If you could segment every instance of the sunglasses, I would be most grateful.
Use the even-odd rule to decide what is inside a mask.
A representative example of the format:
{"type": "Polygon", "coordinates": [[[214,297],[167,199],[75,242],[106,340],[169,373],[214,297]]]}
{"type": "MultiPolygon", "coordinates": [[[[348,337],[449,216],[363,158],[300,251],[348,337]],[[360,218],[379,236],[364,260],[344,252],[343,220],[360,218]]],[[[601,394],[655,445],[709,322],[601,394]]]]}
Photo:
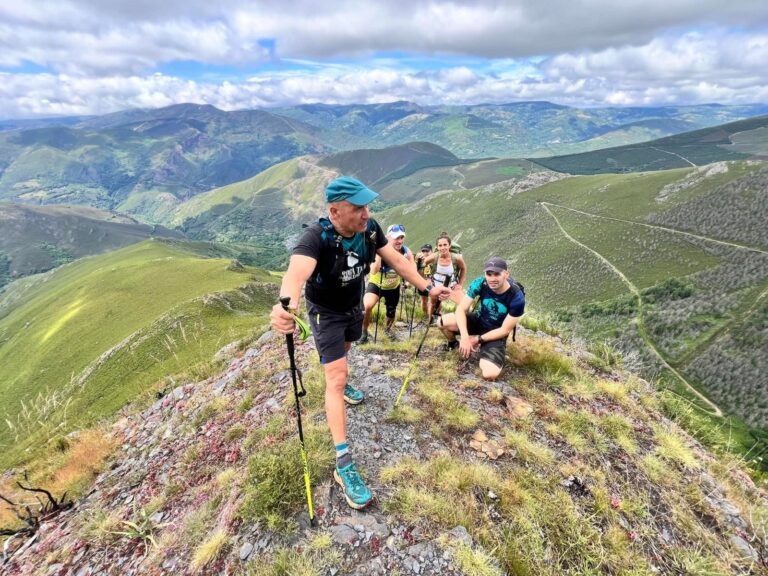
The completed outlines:
{"type": "Polygon", "coordinates": [[[405,233],[405,227],[402,225],[397,224],[390,227],[388,231],[390,233],[396,233],[400,232],[405,233]]]}

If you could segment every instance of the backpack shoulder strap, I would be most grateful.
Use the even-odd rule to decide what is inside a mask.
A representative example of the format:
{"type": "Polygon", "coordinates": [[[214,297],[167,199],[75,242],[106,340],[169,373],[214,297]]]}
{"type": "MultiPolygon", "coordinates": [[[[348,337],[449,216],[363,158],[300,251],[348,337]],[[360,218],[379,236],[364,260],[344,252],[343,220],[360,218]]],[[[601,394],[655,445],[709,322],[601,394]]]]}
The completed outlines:
{"type": "Polygon", "coordinates": [[[368,265],[374,262],[377,254],[377,231],[373,219],[368,219],[365,235],[365,242],[367,254],[366,258],[368,265]]]}
{"type": "Polygon", "coordinates": [[[340,256],[343,252],[341,235],[337,233],[334,227],[328,218],[323,217],[318,219],[312,226],[314,229],[319,231],[323,249],[321,251],[319,261],[312,278],[317,281],[333,278],[335,269],[340,256]]]}
{"type": "MultiPolygon", "coordinates": [[[[514,279],[510,278],[510,285],[514,288],[515,294],[518,292],[522,292],[525,296],[525,291],[523,285],[514,279]]],[[[517,325],[513,328],[512,337],[512,341],[514,342],[516,341],[516,337],[517,325]]]]}

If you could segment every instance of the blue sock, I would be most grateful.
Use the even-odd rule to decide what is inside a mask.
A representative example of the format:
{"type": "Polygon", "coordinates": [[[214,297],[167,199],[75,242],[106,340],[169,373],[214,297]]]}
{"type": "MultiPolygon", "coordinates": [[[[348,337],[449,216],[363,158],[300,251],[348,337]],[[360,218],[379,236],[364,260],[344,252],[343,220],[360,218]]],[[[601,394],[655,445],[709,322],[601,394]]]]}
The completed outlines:
{"type": "Polygon", "coordinates": [[[335,445],[336,453],[336,468],[341,469],[352,463],[352,458],[347,444],[344,441],[343,443],[335,445]]]}

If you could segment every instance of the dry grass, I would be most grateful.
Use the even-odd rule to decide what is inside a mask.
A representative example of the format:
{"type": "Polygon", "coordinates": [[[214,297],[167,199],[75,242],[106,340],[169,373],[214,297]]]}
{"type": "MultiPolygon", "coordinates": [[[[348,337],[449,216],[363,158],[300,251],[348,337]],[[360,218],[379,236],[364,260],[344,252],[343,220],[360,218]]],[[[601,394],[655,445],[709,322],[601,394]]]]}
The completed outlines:
{"type": "Polygon", "coordinates": [[[207,565],[216,559],[228,542],[229,538],[223,530],[217,530],[203,543],[198,546],[194,552],[190,566],[193,572],[198,572],[207,565]]]}
{"type": "MultiPolygon", "coordinates": [[[[106,459],[113,451],[118,442],[102,429],[95,428],[80,432],[75,439],[59,439],[51,444],[48,453],[26,464],[25,468],[28,472],[29,480],[24,484],[44,488],[51,492],[55,498],[59,498],[66,493],[68,499],[75,499],[85,493],[103,467],[106,459]]],[[[0,482],[0,493],[16,502],[25,502],[29,500],[29,494],[22,491],[15,485],[19,477],[3,478],[0,482]]],[[[15,526],[18,521],[13,513],[4,505],[0,510],[0,527],[15,526]]]]}
{"type": "Polygon", "coordinates": [[[49,481],[44,482],[54,494],[66,492],[72,496],[76,496],[84,492],[102,469],[106,459],[115,449],[117,442],[114,438],[99,429],[92,429],[83,432],[72,442],[69,448],[64,454],[62,460],[58,466],[54,461],[54,469],[49,472],[49,481]]]}

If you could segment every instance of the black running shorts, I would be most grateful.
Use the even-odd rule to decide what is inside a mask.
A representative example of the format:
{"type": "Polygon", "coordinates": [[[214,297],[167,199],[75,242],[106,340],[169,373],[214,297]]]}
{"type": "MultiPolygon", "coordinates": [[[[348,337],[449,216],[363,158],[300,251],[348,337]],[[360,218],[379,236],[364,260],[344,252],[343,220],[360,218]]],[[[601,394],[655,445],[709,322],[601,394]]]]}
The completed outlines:
{"type": "MultiPolygon", "coordinates": [[[[505,362],[507,337],[502,339],[483,342],[480,347],[479,354],[481,359],[486,359],[501,369],[505,362]]],[[[482,333],[481,325],[477,314],[471,312],[467,314],[467,327],[469,335],[478,335],[482,333]]]]}
{"type": "Polygon", "coordinates": [[[346,355],[345,343],[357,341],[362,334],[363,309],[359,306],[347,312],[334,311],[308,301],[308,312],[311,329],[319,356],[321,364],[326,364],[342,358],[346,355]]]}
{"type": "Polygon", "coordinates": [[[400,284],[396,289],[383,290],[375,284],[369,282],[365,293],[370,293],[384,299],[386,310],[386,318],[395,318],[398,304],[400,299],[400,291],[401,289],[400,284]]]}

